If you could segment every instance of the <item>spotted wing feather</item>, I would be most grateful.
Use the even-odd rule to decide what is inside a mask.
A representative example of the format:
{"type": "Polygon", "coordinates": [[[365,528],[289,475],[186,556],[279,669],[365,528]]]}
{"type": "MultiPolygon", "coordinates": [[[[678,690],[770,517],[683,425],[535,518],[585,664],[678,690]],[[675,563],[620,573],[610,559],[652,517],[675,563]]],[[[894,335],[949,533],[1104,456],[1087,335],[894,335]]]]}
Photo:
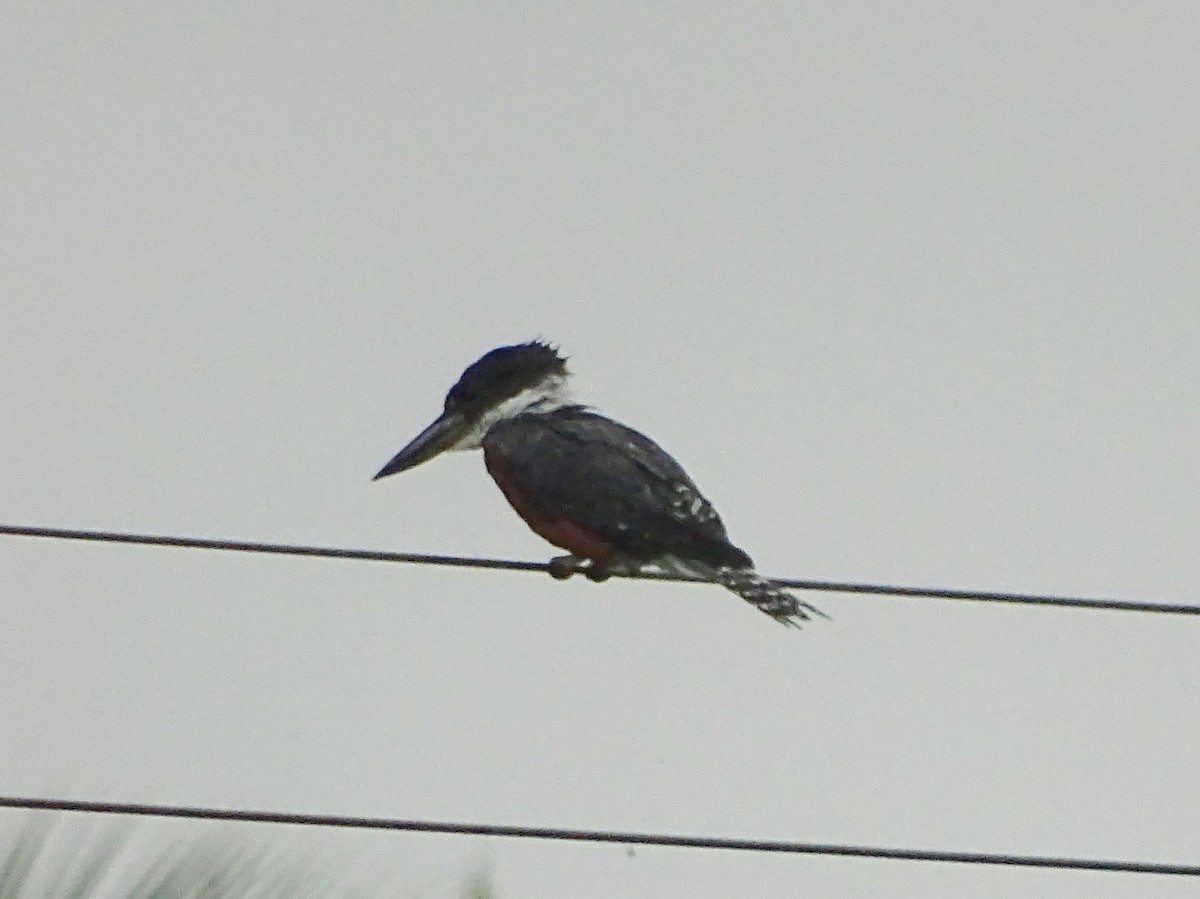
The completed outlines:
{"type": "Polygon", "coordinates": [[[496,424],[483,439],[487,450],[501,455],[510,472],[547,512],[562,515],[602,537],[627,558],[648,562],[666,556],[681,556],[717,566],[749,567],[750,557],[731,544],[720,517],[679,464],[650,438],[624,425],[580,407],[568,407],[550,413],[519,415],[496,424]]]}

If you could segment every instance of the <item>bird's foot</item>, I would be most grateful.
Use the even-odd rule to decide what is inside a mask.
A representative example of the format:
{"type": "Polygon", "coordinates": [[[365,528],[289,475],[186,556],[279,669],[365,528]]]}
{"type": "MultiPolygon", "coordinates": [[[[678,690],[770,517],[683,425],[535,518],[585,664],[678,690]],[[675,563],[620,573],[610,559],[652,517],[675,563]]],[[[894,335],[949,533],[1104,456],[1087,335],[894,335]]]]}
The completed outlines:
{"type": "Polygon", "coordinates": [[[572,554],[551,558],[547,565],[549,575],[558,580],[566,580],[579,571],[583,570],[583,564],[585,560],[572,554]]]}
{"type": "Polygon", "coordinates": [[[584,571],[585,576],[594,583],[602,583],[611,577],[612,571],[608,568],[604,566],[599,566],[593,562],[588,565],[584,571]]]}
{"type": "Polygon", "coordinates": [[[550,575],[559,580],[566,580],[576,573],[583,573],[588,579],[598,583],[608,579],[612,574],[606,567],[600,566],[581,557],[571,554],[552,558],[547,565],[550,575]]]}

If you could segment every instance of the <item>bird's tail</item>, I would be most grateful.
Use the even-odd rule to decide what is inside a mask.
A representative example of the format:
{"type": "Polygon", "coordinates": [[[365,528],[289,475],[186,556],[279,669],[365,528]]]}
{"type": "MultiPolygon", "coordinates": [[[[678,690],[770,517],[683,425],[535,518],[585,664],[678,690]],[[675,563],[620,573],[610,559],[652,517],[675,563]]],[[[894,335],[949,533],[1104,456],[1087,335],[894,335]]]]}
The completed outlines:
{"type": "Polygon", "coordinates": [[[828,617],[817,608],[797,598],[774,582],[761,576],[752,569],[726,569],[719,569],[716,575],[717,582],[786,626],[801,627],[800,622],[811,620],[812,616],[828,617]]]}
{"type": "Polygon", "coordinates": [[[693,562],[681,563],[677,561],[675,566],[684,573],[715,582],[738,595],[749,603],[786,626],[800,628],[800,621],[810,621],[814,616],[829,617],[815,607],[799,599],[774,582],[761,576],[752,568],[737,568],[702,565],[693,562]]]}

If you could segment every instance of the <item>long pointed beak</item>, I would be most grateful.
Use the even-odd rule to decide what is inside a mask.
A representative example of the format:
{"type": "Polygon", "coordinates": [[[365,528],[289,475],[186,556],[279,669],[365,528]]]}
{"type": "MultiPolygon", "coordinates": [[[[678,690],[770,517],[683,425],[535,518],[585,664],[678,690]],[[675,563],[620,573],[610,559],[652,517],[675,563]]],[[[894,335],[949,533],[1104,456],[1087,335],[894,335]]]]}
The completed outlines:
{"type": "Polygon", "coordinates": [[[410,469],[430,459],[451,447],[464,435],[468,426],[462,415],[456,412],[447,412],[438,418],[391,459],[372,479],[375,480],[410,469]]]}

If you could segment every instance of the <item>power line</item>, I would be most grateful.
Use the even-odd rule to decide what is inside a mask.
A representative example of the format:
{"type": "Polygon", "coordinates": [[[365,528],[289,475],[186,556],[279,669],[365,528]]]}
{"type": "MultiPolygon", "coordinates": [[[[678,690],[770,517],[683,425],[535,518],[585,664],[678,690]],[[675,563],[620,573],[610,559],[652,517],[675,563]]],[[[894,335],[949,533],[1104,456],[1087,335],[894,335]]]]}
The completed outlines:
{"type": "MultiPolygon", "coordinates": [[[[0,535],[253,553],[516,571],[550,572],[546,563],[511,560],[366,550],[175,536],[151,535],[104,531],[37,527],[0,524],[0,535]]],[[[973,590],[782,578],[773,578],[779,585],[802,590],[1044,606],[1171,614],[1200,615],[1200,605],[1132,600],[973,590]]],[[[636,579],[678,582],[696,582],[702,579],[647,572],[613,575],[636,579]]]]}
{"type": "Polygon", "coordinates": [[[771,840],[709,837],[686,835],[480,824],[406,819],[276,812],[204,807],[8,797],[0,796],[0,808],[228,821],[462,835],[541,839],[564,841],[835,856],[881,859],[1190,876],[1200,876],[1200,865],[1189,865],[1115,860],[908,849],[771,840]]]}

